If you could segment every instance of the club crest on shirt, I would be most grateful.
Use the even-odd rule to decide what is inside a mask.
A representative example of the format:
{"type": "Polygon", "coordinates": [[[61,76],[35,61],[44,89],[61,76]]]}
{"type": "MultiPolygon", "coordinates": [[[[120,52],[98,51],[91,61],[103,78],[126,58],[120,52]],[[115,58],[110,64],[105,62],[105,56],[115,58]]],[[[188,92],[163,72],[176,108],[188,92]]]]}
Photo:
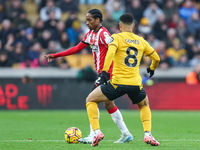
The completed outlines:
{"type": "Polygon", "coordinates": [[[103,32],[105,39],[106,44],[108,44],[112,42],[113,40],[107,32],[103,32]]]}

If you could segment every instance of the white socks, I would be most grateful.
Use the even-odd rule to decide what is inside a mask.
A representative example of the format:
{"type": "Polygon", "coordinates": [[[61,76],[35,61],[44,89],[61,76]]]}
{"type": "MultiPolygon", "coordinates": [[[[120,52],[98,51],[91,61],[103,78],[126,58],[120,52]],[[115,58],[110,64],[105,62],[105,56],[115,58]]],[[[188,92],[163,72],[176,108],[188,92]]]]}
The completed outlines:
{"type": "MultiPolygon", "coordinates": [[[[108,110],[110,111],[108,111],[111,116],[111,117],[120,130],[123,136],[124,135],[129,135],[130,133],[123,120],[123,119],[121,112],[117,108],[116,106],[112,109],[113,111],[108,110]]],[[[90,123],[90,136],[94,136],[94,132],[90,123]]],[[[98,107],[98,111],[99,113],[99,109],[98,107]]],[[[100,117],[100,112],[99,115],[100,117]]]]}
{"type": "Polygon", "coordinates": [[[145,131],[145,137],[147,135],[148,136],[152,136],[150,131],[145,131]]]}
{"type": "Polygon", "coordinates": [[[120,130],[123,136],[124,135],[129,135],[130,133],[123,120],[123,118],[121,113],[118,108],[115,112],[111,113],[110,114],[113,120],[120,130]]]}

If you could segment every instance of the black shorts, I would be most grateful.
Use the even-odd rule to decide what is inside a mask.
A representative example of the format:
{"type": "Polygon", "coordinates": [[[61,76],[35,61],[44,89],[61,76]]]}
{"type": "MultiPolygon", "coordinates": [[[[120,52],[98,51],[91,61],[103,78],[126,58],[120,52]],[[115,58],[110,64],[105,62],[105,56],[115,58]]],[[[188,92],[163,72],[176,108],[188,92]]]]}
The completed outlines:
{"type": "Polygon", "coordinates": [[[113,100],[125,94],[129,95],[128,96],[131,100],[133,104],[136,104],[142,101],[146,96],[146,92],[144,88],[141,89],[141,91],[139,86],[122,85],[115,84],[113,86],[109,81],[107,84],[107,85],[102,84],[101,87],[101,89],[103,93],[109,100],[113,100]]]}

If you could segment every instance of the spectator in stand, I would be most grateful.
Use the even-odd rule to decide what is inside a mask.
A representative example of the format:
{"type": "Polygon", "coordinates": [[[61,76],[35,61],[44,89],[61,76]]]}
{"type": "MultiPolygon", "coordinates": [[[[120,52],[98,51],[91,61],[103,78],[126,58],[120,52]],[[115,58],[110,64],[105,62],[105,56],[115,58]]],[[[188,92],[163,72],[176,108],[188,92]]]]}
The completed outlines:
{"type": "Polygon", "coordinates": [[[190,63],[190,67],[194,67],[196,64],[200,65],[200,49],[199,51],[195,53],[194,57],[191,59],[189,63],[190,63]]]}
{"type": "Polygon", "coordinates": [[[178,22],[177,26],[176,27],[177,35],[179,39],[180,39],[182,43],[185,43],[186,39],[188,35],[188,32],[187,27],[183,19],[180,19],[178,22]]]}
{"type": "MultiPolygon", "coordinates": [[[[65,33],[66,28],[65,27],[65,23],[63,21],[60,21],[56,24],[56,28],[54,32],[53,33],[53,40],[57,40],[61,39],[61,36],[64,31],[65,33]]],[[[68,40],[68,36],[67,34],[67,38],[68,40]]]]}
{"type": "Polygon", "coordinates": [[[60,8],[55,6],[54,3],[54,1],[52,0],[47,0],[46,5],[46,6],[41,9],[40,12],[40,19],[43,21],[45,21],[49,20],[49,16],[50,12],[53,12],[51,11],[55,12],[55,19],[59,20],[61,18],[62,14],[61,9],[60,8]]]}
{"type": "Polygon", "coordinates": [[[113,10],[111,12],[111,19],[117,22],[118,22],[119,18],[122,14],[124,14],[125,11],[121,10],[120,7],[120,2],[116,1],[112,4],[113,10]]]}
{"type": "Polygon", "coordinates": [[[125,5],[125,1],[123,0],[107,0],[105,4],[105,7],[106,11],[110,12],[111,14],[114,9],[113,6],[114,2],[119,2],[120,3],[120,7],[119,10],[125,12],[126,8],[125,5]]]}
{"type": "Polygon", "coordinates": [[[15,42],[15,43],[21,41],[25,38],[26,34],[26,30],[25,32],[26,29],[22,27],[23,28],[20,28],[16,34],[17,34],[17,36],[15,42]]]}
{"type": "Polygon", "coordinates": [[[116,23],[114,23],[111,27],[109,31],[111,35],[115,33],[120,33],[120,31],[118,27],[119,25],[116,23]]]}
{"type": "Polygon", "coordinates": [[[44,30],[42,33],[42,37],[37,40],[40,42],[40,43],[43,49],[46,49],[48,47],[48,43],[51,41],[52,37],[52,35],[50,31],[48,30],[44,30]]]}
{"type": "Polygon", "coordinates": [[[20,14],[25,12],[24,11],[24,10],[21,5],[21,0],[12,0],[10,8],[8,8],[7,12],[7,16],[12,22],[15,18],[19,18],[20,14]]]}
{"type": "Polygon", "coordinates": [[[78,5],[75,0],[61,0],[59,7],[60,7],[62,12],[65,13],[69,13],[74,12],[75,13],[79,12],[79,10],[78,5]]]}
{"type": "Polygon", "coordinates": [[[166,36],[166,32],[168,28],[168,27],[166,19],[165,14],[160,14],[162,15],[158,16],[158,19],[153,28],[153,32],[155,33],[156,38],[158,38],[160,40],[164,39],[166,36]]]}
{"type": "Polygon", "coordinates": [[[45,29],[44,22],[40,19],[38,19],[35,24],[34,27],[34,38],[37,39],[42,37],[42,34],[45,29]]]}
{"type": "Polygon", "coordinates": [[[32,47],[30,47],[27,53],[27,56],[29,60],[34,61],[34,59],[38,59],[42,51],[42,48],[40,43],[39,42],[35,42],[32,47]]]}
{"type": "Polygon", "coordinates": [[[176,28],[179,20],[180,20],[180,18],[178,13],[174,13],[176,14],[172,14],[172,16],[170,20],[167,20],[168,27],[171,28],[176,28]]]}
{"type": "MultiPolygon", "coordinates": [[[[53,67],[59,67],[61,69],[69,69],[70,67],[68,63],[65,59],[66,58],[60,57],[59,58],[55,60],[55,66],[53,67]]],[[[52,64],[50,63],[49,63],[48,66],[52,64]]]]}
{"type": "Polygon", "coordinates": [[[166,52],[167,55],[170,59],[174,67],[175,66],[176,66],[179,60],[182,55],[187,54],[187,51],[185,49],[181,48],[181,44],[179,39],[177,38],[174,39],[172,45],[173,43],[172,47],[169,47],[166,52]]]}
{"type": "Polygon", "coordinates": [[[13,34],[14,35],[15,34],[15,30],[11,27],[11,23],[10,20],[6,19],[4,21],[3,19],[2,25],[2,29],[0,31],[0,36],[2,43],[3,47],[5,45],[7,41],[7,37],[9,34],[13,34]]]}
{"type": "Polygon", "coordinates": [[[143,13],[143,17],[147,18],[149,21],[149,25],[153,26],[156,22],[158,18],[158,16],[159,16],[164,13],[163,12],[158,6],[158,5],[154,2],[152,3],[145,9],[143,13]]]}
{"type": "MultiPolygon", "coordinates": [[[[185,48],[187,51],[188,59],[191,60],[194,56],[195,54],[198,50],[197,51],[198,47],[196,50],[196,47],[194,50],[193,45],[195,45],[195,40],[194,36],[191,35],[187,37],[185,41],[185,48]]],[[[197,45],[195,46],[199,47],[197,45]]]]}
{"type": "Polygon", "coordinates": [[[188,56],[186,54],[182,54],[184,55],[181,55],[179,60],[178,61],[175,65],[175,67],[189,67],[189,65],[188,56]]]}
{"type": "Polygon", "coordinates": [[[9,53],[9,55],[14,63],[12,64],[17,66],[20,65],[22,64],[20,63],[24,63],[26,58],[26,54],[24,52],[24,48],[22,43],[20,42],[16,43],[16,44],[14,48],[14,51],[9,53]]]}
{"type": "Polygon", "coordinates": [[[189,33],[195,35],[196,32],[199,28],[200,30],[200,21],[199,14],[197,12],[193,12],[190,18],[189,18],[187,26],[188,28],[189,33]]]}
{"type": "Polygon", "coordinates": [[[47,50],[46,48],[48,54],[51,53],[56,53],[60,51],[57,49],[56,48],[56,42],[52,40],[52,42],[51,40],[48,44],[47,50]]]}
{"type": "Polygon", "coordinates": [[[13,27],[14,25],[15,30],[18,30],[22,28],[27,28],[31,26],[31,24],[29,20],[27,18],[27,14],[24,12],[22,12],[19,16],[19,18],[15,18],[13,22],[13,27]]]}
{"type": "Polygon", "coordinates": [[[168,68],[173,66],[169,58],[166,54],[166,45],[164,41],[160,41],[158,46],[155,50],[158,54],[160,57],[160,62],[158,67],[161,69],[168,69],[168,68]]]}
{"type": "Polygon", "coordinates": [[[25,49],[24,50],[24,51],[28,50],[29,47],[33,45],[34,41],[34,32],[32,28],[30,27],[26,29],[25,32],[25,37],[21,39],[21,41],[25,49]]]}
{"type": "Polygon", "coordinates": [[[143,34],[145,35],[143,36],[147,36],[151,31],[152,33],[152,28],[149,24],[149,20],[147,18],[143,17],[140,22],[139,26],[138,27],[138,31],[143,34]]]}
{"type": "Polygon", "coordinates": [[[160,52],[164,51],[162,52],[166,53],[167,48],[166,47],[166,43],[165,42],[161,40],[160,42],[159,40],[159,43],[156,49],[155,50],[158,54],[159,56],[160,52]]]}
{"type": "Polygon", "coordinates": [[[172,45],[174,39],[177,38],[177,34],[176,36],[177,33],[175,29],[173,28],[169,28],[167,31],[167,37],[164,39],[166,43],[166,46],[167,48],[172,47],[173,43],[172,45]]]}
{"type": "Polygon", "coordinates": [[[38,62],[38,67],[47,67],[48,65],[47,59],[43,56],[47,53],[43,52],[42,52],[39,57],[38,60],[37,64],[38,62]]]}
{"type": "Polygon", "coordinates": [[[140,0],[132,0],[131,5],[131,7],[128,7],[126,11],[127,13],[131,13],[134,17],[135,21],[135,24],[138,25],[139,24],[141,19],[143,16],[144,7],[142,5],[140,0]]]}
{"type": "Polygon", "coordinates": [[[167,22],[168,21],[171,20],[173,14],[179,13],[178,12],[178,8],[174,0],[167,0],[163,8],[163,11],[166,17],[167,22]]]}
{"type": "Polygon", "coordinates": [[[115,22],[112,18],[111,20],[111,16],[110,12],[107,11],[105,17],[105,18],[102,23],[102,24],[106,29],[110,30],[110,29],[114,23],[115,24],[116,24],[116,20],[115,22]]]}
{"type": "Polygon", "coordinates": [[[69,17],[66,21],[65,24],[66,28],[72,27],[73,20],[74,21],[78,19],[77,16],[77,14],[73,12],[71,12],[70,14],[69,12],[69,17]]]}
{"type": "Polygon", "coordinates": [[[5,6],[0,0],[0,25],[4,19],[6,15],[5,10],[5,6]]]}
{"type": "Polygon", "coordinates": [[[8,57],[8,56],[7,52],[3,51],[0,51],[0,67],[11,67],[12,65],[12,63],[8,57]]]}
{"type": "Polygon", "coordinates": [[[57,18],[56,20],[55,13],[56,12],[52,11],[49,13],[49,20],[45,21],[45,29],[50,30],[53,34],[55,32],[56,28],[56,26],[59,20],[57,18]]]}
{"type": "Polygon", "coordinates": [[[58,51],[59,52],[64,51],[70,47],[70,43],[68,35],[66,32],[62,32],[59,39],[56,43],[56,48],[58,51]]]}
{"type": "Polygon", "coordinates": [[[179,13],[180,17],[184,19],[187,24],[189,20],[189,19],[191,16],[193,12],[197,12],[198,14],[198,11],[195,7],[195,5],[193,1],[191,0],[185,0],[181,7],[179,9],[179,13]]]}
{"type": "Polygon", "coordinates": [[[155,49],[158,47],[160,41],[155,37],[154,33],[149,33],[147,36],[147,41],[150,45],[152,47],[155,49]]]}
{"type": "Polygon", "coordinates": [[[9,35],[8,33],[6,44],[4,45],[4,49],[8,52],[12,52],[14,50],[14,46],[13,45],[15,41],[15,38],[14,34],[10,33],[9,35]]]}
{"type": "Polygon", "coordinates": [[[159,55],[160,59],[160,62],[158,68],[165,70],[173,66],[168,56],[167,57],[164,51],[161,51],[159,55]]]}
{"type": "Polygon", "coordinates": [[[198,29],[195,35],[196,42],[199,48],[200,48],[200,29],[198,29]]]}
{"type": "Polygon", "coordinates": [[[186,77],[186,83],[190,85],[195,85],[200,83],[200,64],[195,64],[194,69],[194,70],[188,73],[186,77]]]}
{"type": "Polygon", "coordinates": [[[72,27],[67,28],[67,31],[71,45],[72,46],[73,46],[78,38],[78,36],[81,32],[82,34],[81,26],[81,22],[79,20],[75,20],[74,22],[73,20],[72,27]]]}

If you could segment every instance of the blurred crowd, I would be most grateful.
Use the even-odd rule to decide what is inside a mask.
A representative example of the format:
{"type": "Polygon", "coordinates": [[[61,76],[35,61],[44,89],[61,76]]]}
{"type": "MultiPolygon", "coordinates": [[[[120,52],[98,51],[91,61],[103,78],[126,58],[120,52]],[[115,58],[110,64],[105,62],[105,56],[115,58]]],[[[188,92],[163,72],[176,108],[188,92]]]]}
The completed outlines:
{"type": "MultiPolygon", "coordinates": [[[[55,53],[66,50],[80,42],[88,31],[84,17],[87,11],[91,8],[100,8],[103,14],[103,25],[108,29],[111,34],[120,32],[118,26],[118,21],[120,16],[125,13],[131,13],[134,17],[135,24],[134,33],[145,38],[149,43],[157,52],[161,59],[159,66],[160,69],[167,69],[170,67],[195,67],[195,65],[200,64],[200,0],[117,0],[0,0],[0,67],[17,67],[24,68],[29,67],[33,68],[40,67],[59,67],[65,69],[69,68],[70,66],[66,58],[59,58],[49,64],[44,56],[44,55],[50,53],[55,53]]],[[[141,64],[144,66],[148,66],[151,61],[148,57],[143,57],[141,64]]],[[[90,47],[86,47],[79,55],[91,54],[90,47]]]]}

